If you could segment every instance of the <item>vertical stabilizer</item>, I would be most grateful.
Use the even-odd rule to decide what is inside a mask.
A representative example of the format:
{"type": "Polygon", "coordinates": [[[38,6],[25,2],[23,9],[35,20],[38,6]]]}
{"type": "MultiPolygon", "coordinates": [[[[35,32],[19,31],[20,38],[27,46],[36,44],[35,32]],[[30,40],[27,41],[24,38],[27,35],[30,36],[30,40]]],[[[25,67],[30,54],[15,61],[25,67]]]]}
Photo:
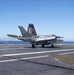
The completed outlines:
{"type": "Polygon", "coordinates": [[[31,37],[33,35],[29,33],[21,26],[18,26],[20,30],[23,37],[31,37]]]}
{"type": "Polygon", "coordinates": [[[25,36],[26,31],[22,26],[18,26],[21,32],[22,36],[25,36]]]}
{"type": "Polygon", "coordinates": [[[37,34],[33,24],[29,24],[28,27],[28,33],[33,34],[31,35],[37,36],[37,34]]]}

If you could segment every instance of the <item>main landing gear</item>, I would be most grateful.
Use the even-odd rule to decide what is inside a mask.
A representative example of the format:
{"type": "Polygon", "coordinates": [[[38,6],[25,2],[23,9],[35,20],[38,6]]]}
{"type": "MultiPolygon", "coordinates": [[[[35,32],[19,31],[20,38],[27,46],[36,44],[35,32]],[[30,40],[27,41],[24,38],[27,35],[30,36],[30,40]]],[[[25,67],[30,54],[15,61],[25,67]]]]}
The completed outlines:
{"type": "Polygon", "coordinates": [[[44,47],[44,44],[42,44],[42,47],[44,47]]]}
{"type": "Polygon", "coordinates": [[[32,44],[32,48],[35,48],[35,44],[32,44]]]}
{"type": "Polygon", "coordinates": [[[52,44],[51,47],[52,48],[55,46],[52,44]]]}
{"type": "MultiPolygon", "coordinates": [[[[32,48],[35,48],[35,44],[32,44],[32,48]]],[[[54,46],[54,44],[52,44],[51,47],[52,49],[54,46]]],[[[45,46],[43,43],[42,45],[43,49],[45,46]]]]}

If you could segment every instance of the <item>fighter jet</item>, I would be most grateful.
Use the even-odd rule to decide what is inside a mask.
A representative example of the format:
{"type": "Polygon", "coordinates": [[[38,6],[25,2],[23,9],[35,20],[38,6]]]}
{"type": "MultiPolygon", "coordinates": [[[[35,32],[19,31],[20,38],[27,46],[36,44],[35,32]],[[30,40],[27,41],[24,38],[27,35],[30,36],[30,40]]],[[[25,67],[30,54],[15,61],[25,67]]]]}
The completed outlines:
{"type": "Polygon", "coordinates": [[[51,47],[54,47],[54,44],[64,41],[60,38],[64,38],[63,37],[54,35],[55,34],[49,35],[37,35],[35,28],[33,24],[29,24],[28,27],[27,31],[22,27],[24,26],[18,26],[18,27],[20,30],[22,35],[21,36],[15,35],[7,34],[9,37],[16,38],[16,39],[28,42],[31,42],[33,48],[37,45],[42,45],[43,48],[45,45],[51,45],[51,47]]]}

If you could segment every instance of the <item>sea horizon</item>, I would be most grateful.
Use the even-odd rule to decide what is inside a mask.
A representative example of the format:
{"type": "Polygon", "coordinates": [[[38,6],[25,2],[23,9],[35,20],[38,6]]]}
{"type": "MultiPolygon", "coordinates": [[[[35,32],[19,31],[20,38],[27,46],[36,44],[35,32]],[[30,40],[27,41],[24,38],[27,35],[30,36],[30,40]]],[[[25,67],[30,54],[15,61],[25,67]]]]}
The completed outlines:
{"type": "MultiPolygon", "coordinates": [[[[0,44],[32,44],[30,42],[18,41],[0,41],[0,44]]],[[[63,41],[65,42],[61,42],[58,44],[74,44],[74,41],[63,41]]]]}

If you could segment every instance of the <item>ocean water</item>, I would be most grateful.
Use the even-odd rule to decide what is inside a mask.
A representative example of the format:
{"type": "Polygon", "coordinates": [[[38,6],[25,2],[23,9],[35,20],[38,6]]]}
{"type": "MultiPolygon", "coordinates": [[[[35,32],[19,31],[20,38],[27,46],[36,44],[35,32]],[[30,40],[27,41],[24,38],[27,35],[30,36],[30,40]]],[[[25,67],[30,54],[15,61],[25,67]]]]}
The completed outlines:
{"type": "MultiPolygon", "coordinates": [[[[32,44],[29,42],[17,41],[0,41],[0,44],[32,44]]],[[[74,44],[74,41],[63,41],[65,42],[61,42],[58,44],[74,44]]]]}
{"type": "Polygon", "coordinates": [[[74,41],[63,41],[65,42],[60,42],[60,44],[74,44],[74,41]]]}
{"type": "Polygon", "coordinates": [[[20,41],[0,41],[0,44],[30,44],[30,42],[26,42],[20,41]]]}

